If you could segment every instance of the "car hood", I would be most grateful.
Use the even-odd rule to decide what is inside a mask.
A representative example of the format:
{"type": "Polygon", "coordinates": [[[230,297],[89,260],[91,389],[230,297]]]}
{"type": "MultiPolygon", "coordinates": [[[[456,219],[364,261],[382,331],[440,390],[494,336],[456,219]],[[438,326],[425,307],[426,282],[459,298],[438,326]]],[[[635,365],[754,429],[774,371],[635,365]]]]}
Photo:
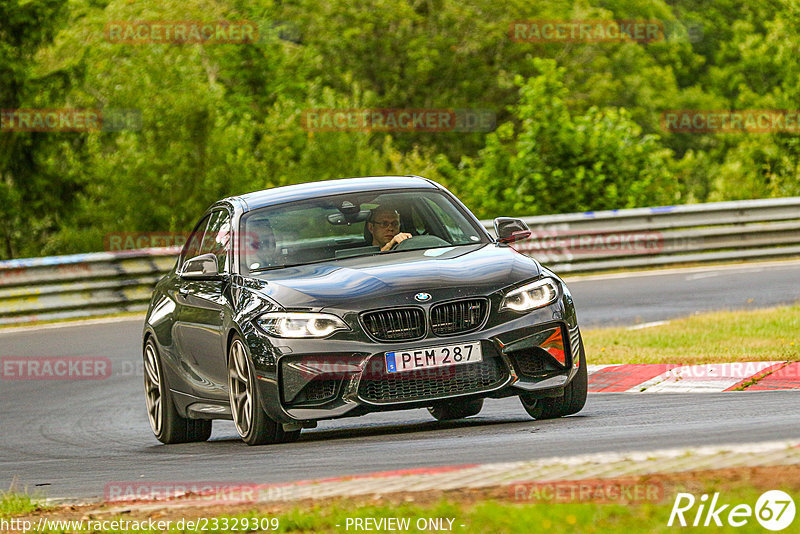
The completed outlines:
{"type": "Polygon", "coordinates": [[[536,261],[515,251],[509,247],[491,244],[408,251],[344,259],[329,263],[312,264],[258,273],[256,277],[268,283],[260,290],[267,296],[286,308],[304,308],[312,310],[327,308],[358,310],[415,302],[414,297],[419,291],[431,294],[433,302],[465,296],[484,295],[537,276],[542,272],[536,261]]]}

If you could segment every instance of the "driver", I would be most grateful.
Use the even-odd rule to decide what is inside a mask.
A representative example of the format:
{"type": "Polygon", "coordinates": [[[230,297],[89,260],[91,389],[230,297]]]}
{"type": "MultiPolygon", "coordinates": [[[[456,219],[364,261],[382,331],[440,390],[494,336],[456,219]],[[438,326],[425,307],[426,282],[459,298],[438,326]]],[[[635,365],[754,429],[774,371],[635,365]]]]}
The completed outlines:
{"type": "Polygon", "coordinates": [[[412,237],[410,233],[399,232],[400,226],[400,216],[398,212],[391,208],[383,206],[378,206],[372,210],[367,222],[367,228],[373,239],[371,245],[379,247],[381,251],[389,251],[390,249],[403,241],[412,237]]]}

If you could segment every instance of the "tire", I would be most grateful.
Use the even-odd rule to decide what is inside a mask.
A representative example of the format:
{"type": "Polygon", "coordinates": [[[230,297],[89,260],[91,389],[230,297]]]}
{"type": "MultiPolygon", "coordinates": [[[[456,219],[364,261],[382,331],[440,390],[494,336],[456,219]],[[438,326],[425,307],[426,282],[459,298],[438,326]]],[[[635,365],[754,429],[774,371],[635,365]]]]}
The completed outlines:
{"type": "Polygon", "coordinates": [[[565,387],[563,396],[548,398],[532,399],[525,395],[520,395],[520,401],[529,415],[536,419],[551,419],[578,413],[585,406],[588,388],[588,374],[583,346],[581,341],[579,356],[579,369],[572,381],[565,387]]]}
{"type": "Polygon", "coordinates": [[[143,350],[145,395],[147,411],[151,429],[158,440],[166,444],[208,441],[212,431],[212,420],[192,419],[183,417],[178,413],[163,369],[158,350],[153,338],[148,338],[143,350]]]}
{"type": "Polygon", "coordinates": [[[454,400],[444,401],[428,408],[431,415],[436,419],[440,421],[444,421],[460,419],[476,415],[480,412],[483,406],[484,399],[472,399],[470,400],[454,400]]]}
{"type": "Polygon", "coordinates": [[[228,382],[229,396],[234,423],[239,434],[243,441],[249,445],[258,445],[293,442],[299,438],[300,430],[292,431],[285,431],[282,425],[272,420],[262,408],[258,387],[255,387],[255,374],[243,342],[239,336],[235,335],[231,342],[228,355],[228,382]]]}

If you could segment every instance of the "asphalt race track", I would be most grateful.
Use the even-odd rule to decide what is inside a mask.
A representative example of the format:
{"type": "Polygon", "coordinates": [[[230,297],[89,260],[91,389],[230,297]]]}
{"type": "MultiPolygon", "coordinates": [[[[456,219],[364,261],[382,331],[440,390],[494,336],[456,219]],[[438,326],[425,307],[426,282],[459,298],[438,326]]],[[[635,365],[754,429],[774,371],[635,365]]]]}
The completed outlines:
{"type": "MultiPolygon", "coordinates": [[[[429,466],[511,461],[605,451],[620,451],[800,438],[800,412],[797,392],[753,392],[710,394],[592,394],[586,408],[577,416],[551,421],[532,421],[516,399],[489,400],[479,416],[455,423],[438,423],[424,410],[378,414],[322,423],[317,429],[304,431],[299,443],[250,448],[238,440],[232,423],[218,421],[210,443],[163,446],[152,437],[145,413],[140,361],[141,320],[123,321],[0,333],[0,356],[106,356],[113,362],[109,379],[79,381],[0,380],[0,489],[7,489],[15,479],[19,486],[41,491],[50,497],[103,498],[105,484],[116,482],[199,482],[268,483],[429,466]]],[[[583,324],[629,324],[661,320],[711,309],[760,307],[800,301],[800,262],[676,271],[576,280],[570,283],[583,324]]]]}

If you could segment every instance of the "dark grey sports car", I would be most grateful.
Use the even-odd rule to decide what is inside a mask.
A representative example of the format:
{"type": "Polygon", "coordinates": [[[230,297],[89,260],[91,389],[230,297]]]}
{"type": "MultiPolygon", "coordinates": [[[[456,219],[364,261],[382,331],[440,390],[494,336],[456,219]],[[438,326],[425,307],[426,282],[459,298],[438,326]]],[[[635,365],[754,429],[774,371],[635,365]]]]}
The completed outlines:
{"type": "Polygon", "coordinates": [[[208,440],[213,419],[232,419],[243,440],[250,445],[297,440],[301,429],[315,426],[317,420],[361,415],[373,411],[427,407],[435,419],[446,420],[476,415],[487,397],[519,396],[525,409],[533,418],[551,418],[577,413],[586,404],[587,372],[583,346],[571,295],[562,281],[531,258],[516,252],[508,244],[531,235],[525,223],[515,218],[495,219],[495,240],[461,202],[439,184],[416,176],[387,176],[320,182],[277,188],[224,199],[212,205],[194,229],[172,271],[157,283],[147,315],[143,336],[146,404],[153,433],[164,443],[208,440]]]}

